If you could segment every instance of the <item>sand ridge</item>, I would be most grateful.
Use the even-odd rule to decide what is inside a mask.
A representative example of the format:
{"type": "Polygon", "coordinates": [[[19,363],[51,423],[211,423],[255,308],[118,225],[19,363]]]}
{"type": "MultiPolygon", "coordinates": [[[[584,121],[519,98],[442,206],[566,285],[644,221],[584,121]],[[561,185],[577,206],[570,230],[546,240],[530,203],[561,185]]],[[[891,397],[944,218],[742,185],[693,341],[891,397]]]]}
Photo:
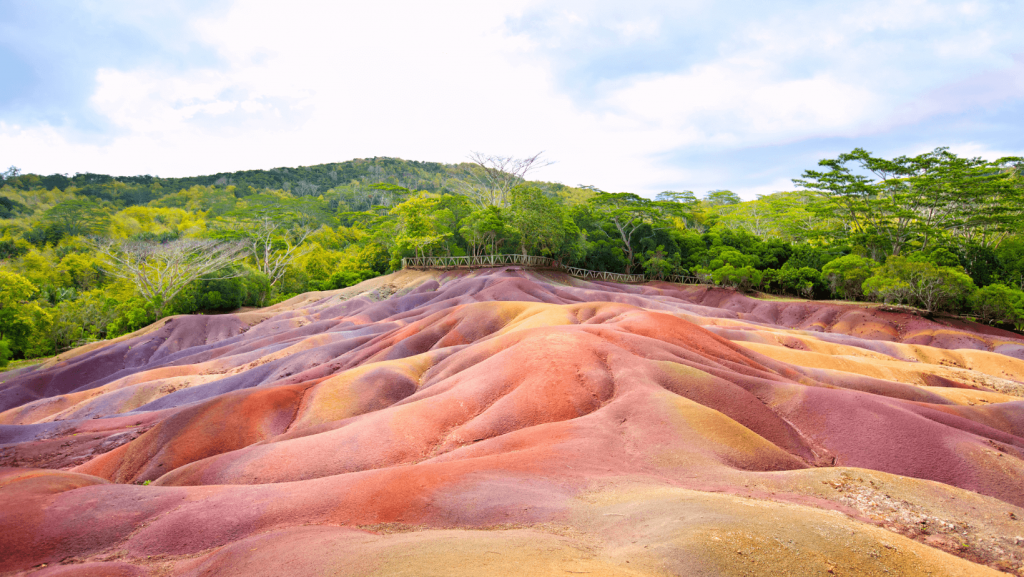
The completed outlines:
{"type": "Polygon", "coordinates": [[[621,285],[512,268],[471,271],[404,271],[337,291],[301,295],[271,308],[218,317],[178,317],[123,339],[64,356],[56,362],[0,380],[0,465],[0,494],[10,506],[0,510],[0,571],[51,574],[278,574],[292,570],[358,575],[395,574],[742,575],[747,574],[1024,574],[1024,397],[1024,341],[1017,336],[847,305],[758,301],[730,291],[656,283],[621,285]]]}

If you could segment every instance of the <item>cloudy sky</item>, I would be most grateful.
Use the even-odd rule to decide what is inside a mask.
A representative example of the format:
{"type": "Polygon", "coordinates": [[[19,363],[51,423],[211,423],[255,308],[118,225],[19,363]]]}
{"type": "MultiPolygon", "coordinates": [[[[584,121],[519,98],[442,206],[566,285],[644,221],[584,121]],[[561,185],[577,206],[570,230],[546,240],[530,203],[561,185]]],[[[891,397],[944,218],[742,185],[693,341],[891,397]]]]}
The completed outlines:
{"type": "Polygon", "coordinates": [[[746,197],[793,188],[789,180],[822,159],[860,146],[882,156],[921,153],[943,145],[970,156],[1024,155],[1024,3],[1018,0],[940,1],[632,1],[376,2],[274,1],[0,0],[0,164],[38,173],[90,172],[182,176],[247,169],[308,165],[377,156],[446,162],[461,162],[472,151],[525,157],[541,150],[555,163],[534,174],[534,178],[651,195],[659,191],[731,189],[746,197]]]}

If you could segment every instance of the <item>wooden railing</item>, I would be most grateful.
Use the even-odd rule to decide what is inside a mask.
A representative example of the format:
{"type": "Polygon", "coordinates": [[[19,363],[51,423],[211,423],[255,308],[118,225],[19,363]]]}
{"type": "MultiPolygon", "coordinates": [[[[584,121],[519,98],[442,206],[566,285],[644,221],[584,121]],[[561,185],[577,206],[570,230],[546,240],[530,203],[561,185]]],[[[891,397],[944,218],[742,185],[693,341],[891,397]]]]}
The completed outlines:
{"type": "Polygon", "coordinates": [[[681,284],[714,284],[708,282],[710,279],[703,280],[695,276],[671,275],[665,279],[666,281],[681,284]]]}
{"type": "Polygon", "coordinates": [[[496,255],[433,257],[415,257],[403,258],[403,268],[472,268],[514,265],[519,265],[543,268],[559,268],[555,260],[549,258],[517,254],[500,254],[496,255]]]}
{"type": "Polygon", "coordinates": [[[647,280],[645,276],[641,274],[632,274],[616,273],[604,271],[596,271],[574,267],[564,266],[562,268],[568,275],[585,279],[591,278],[610,282],[633,283],[645,282],[647,280]]]}
{"type": "MultiPolygon", "coordinates": [[[[641,283],[651,279],[642,274],[628,274],[591,270],[562,265],[553,259],[528,255],[514,254],[501,254],[497,255],[466,256],[414,257],[403,258],[403,268],[436,268],[441,269],[493,267],[515,265],[561,270],[574,277],[612,282],[629,283],[641,283]]],[[[701,280],[693,276],[670,275],[664,281],[685,284],[701,284],[701,280]]]]}

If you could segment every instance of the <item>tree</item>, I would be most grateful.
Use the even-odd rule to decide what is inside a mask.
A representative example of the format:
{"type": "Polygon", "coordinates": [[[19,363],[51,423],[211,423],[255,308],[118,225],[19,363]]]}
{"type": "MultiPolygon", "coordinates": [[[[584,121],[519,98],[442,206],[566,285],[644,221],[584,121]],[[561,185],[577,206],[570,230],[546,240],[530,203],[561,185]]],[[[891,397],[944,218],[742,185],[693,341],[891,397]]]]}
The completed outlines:
{"type": "Polygon", "coordinates": [[[404,187],[388,183],[375,183],[366,188],[372,191],[370,197],[370,203],[374,206],[379,206],[383,209],[392,207],[402,202],[412,194],[412,191],[404,187]]]}
{"type": "Polygon", "coordinates": [[[442,247],[449,251],[448,241],[454,234],[445,224],[453,220],[449,210],[439,207],[440,199],[421,194],[394,207],[389,213],[398,218],[399,226],[392,257],[392,268],[400,268],[401,257],[411,249],[415,257],[425,256],[442,247]]]}
{"type": "Polygon", "coordinates": [[[1021,190],[1013,182],[1023,159],[1010,157],[991,162],[978,158],[960,158],[943,148],[912,157],[902,156],[889,160],[875,157],[859,148],[835,158],[818,161],[828,171],[807,170],[795,183],[822,195],[828,202],[816,205],[816,209],[828,216],[845,218],[850,224],[849,232],[867,243],[877,258],[884,252],[897,256],[914,243],[925,249],[943,235],[988,246],[996,246],[1023,211],[1021,190]]]}
{"type": "Polygon", "coordinates": [[[790,266],[791,263],[787,263],[773,275],[780,288],[805,297],[806,298],[812,298],[815,291],[815,285],[820,283],[821,279],[820,272],[813,268],[805,266],[800,267],[794,266],[790,266]]]}
{"type": "Polygon", "coordinates": [[[863,289],[866,295],[881,296],[885,302],[907,302],[921,306],[929,314],[951,307],[972,294],[976,289],[973,280],[959,267],[942,267],[926,261],[916,261],[905,257],[892,256],[887,259],[885,264],[875,269],[873,276],[864,282],[863,289]]]}
{"type": "Polygon", "coordinates": [[[0,174],[0,184],[10,180],[16,178],[21,175],[21,170],[17,167],[12,165],[5,171],[0,174]]]}
{"type": "Polygon", "coordinates": [[[1017,323],[1024,319],[1024,291],[1001,284],[994,284],[982,288],[975,292],[971,299],[972,311],[984,322],[991,323],[995,322],[1010,323],[1017,323]]]}
{"type": "Polygon", "coordinates": [[[550,253],[561,245],[563,230],[561,225],[563,218],[561,206],[555,201],[547,196],[537,187],[521,185],[514,188],[511,193],[510,225],[519,232],[521,253],[526,256],[531,250],[535,254],[540,254],[546,251],[550,253]]]}
{"type": "Polygon", "coordinates": [[[763,280],[761,272],[750,266],[746,266],[738,268],[727,264],[713,271],[712,276],[716,284],[728,286],[744,292],[748,291],[755,286],[760,286],[763,280]]]}
{"type": "Polygon", "coordinates": [[[864,295],[862,286],[864,281],[872,276],[872,271],[878,264],[871,259],[851,254],[840,257],[829,262],[822,269],[822,275],[828,282],[832,293],[846,299],[855,300],[864,295]]]}
{"type": "Polygon", "coordinates": [[[303,243],[325,220],[326,216],[318,205],[308,199],[293,199],[270,195],[261,195],[247,198],[245,207],[226,214],[242,226],[228,232],[225,236],[242,240],[258,271],[267,277],[273,287],[282,277],[288,268],[302,252],[303,243]]]}
{"type": "Polygon", "coordinates": [[[663,245],[659,245],[653,250],[644,252],[645,260],[643,265],[646,276],[661,280],[673,274],[680,264],[680,256],[678,252],[671,254],[667,254],[663,245]]]}
{"type": "Polygon", "coordinates": [[[470,252],[474,257],[482,254],[489,249],[489,254],[496,254],[502,242],[511,236],[512,230],[508,225],[503,211],[498,206],[489,206],[469,214],[463,221],[463,225],[460,229],[460,233],[469,245],[470,252]]]}
{"type": "Polygon", "coordinates": [[[641,226],[648,224],[653,226],[662,219],[662,205],[631,193],[616,193],[598,192],[589,202],[595,213],[613,224],[620,237],[622,248],[627,260],[627,273],[633,272],[635,264],[635,258],[633,242],[634,235],[641,226]]]}
{"type": "Polygon", "coordinates": [[[476,169],[470,172],[470,181],[461,181],[460,188],[481,206],[496,206],[500,208],[508,208],[511,200],[510,196],[512,189],[524,182],[529,172],[549,165],[552,163],[541,158],[543,151],[530,157],[522,158],[486,154],[478,152],[472,152],[469,157],[476,169]]]}
{"type": "Polygon", "coordinates": [[[244,243],[236,241],[219,241],[203,239],[181,239],[161,244],[144,242],[97,242],[94,246],[107,261],[106,272],[110,275],[130,281],[142,297],[154,306],[157,317],[161,316],[167,303],[189,284],[204,276],[210,280],[225,279],[243,275],[241,271],[228,273],[217,276],[209,276],[242,259],[247,249],[244,243]]]}
{"type": "Polygon", "coordinates": [[[1024,239],[1015,238],[1001,244],[995,252],[998,263],[1001,269],[1000,276],[1005,283],[1011,283],[1024,291],[1024,239]]]}
{"type": "Polygon", "coordinates": [[[720,206],[740,204],[743,200],[735,193],[728,190],[714,190],[708,192],[703,199],[712,206],[720,206]]]}
{"type": "Polygon", "coordinates": [[[35,303],[28,300],[37,292],[37,287],[20,275],[0,269],[0,344],[0,349],[6,350],[7,354],[0,350],[0,356],[9,358],[11,354],[20,354],[27,358],[45,354],[50,348],[43,337],[51,322],[51,316],[35,303]]]}
{"type": "Polygon", "coordinates": [[[97,203],[87,198],[78,198],[64,201],[49,209],[43,214],[43,220],[61,227],[66,234],[72,236],[104,235],[110,222],[109,210],[105,209],[97,203]]]}

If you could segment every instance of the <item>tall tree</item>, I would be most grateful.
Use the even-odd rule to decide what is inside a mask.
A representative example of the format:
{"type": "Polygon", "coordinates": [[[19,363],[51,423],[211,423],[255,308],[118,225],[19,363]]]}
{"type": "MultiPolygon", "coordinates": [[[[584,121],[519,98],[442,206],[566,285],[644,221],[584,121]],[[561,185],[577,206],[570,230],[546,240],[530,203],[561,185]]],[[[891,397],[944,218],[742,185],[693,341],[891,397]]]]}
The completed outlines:
{"type": "Polygon", "coordinates": [[[646,224],[653,226],[663,218],[664,205],[631,193],[616,193],[598,192],[589,202],[595,213],[614,225],[619,235],[627,262],[628,272],[632,272],[636,264],[635,253],[634,236],[641,227],[646,224]]]}
{"type": "Polygon", "coordinates": [[[495,254],[503,241],[511,236],[512,230],[507,224],[505,214],[499,207],[489,206],[473,212],[465,218],[459,232],[469,245],[469,251],[471,255],[478,256],[486,253],[495,254]]]}
{"type": "Polygon", "coordinates": [[[51,315],[39,307],[36,303],[29,300],[37,291],[37,287],[20,275],[0,269],[0,365],[5,364],[10,351],[29,357],[45,353],[46,346],[39,342],[45,330],[47,330],[51,322],[51,315]]]}
{"type": "Polygon", "coordinates": [[[1013,180],[1022,160],[1014,157],[991,162],[978,158],[960,158],[943,148],[912,157],[903,156],[890,160],[875,157],[863,149],[858,148],[835,159],[826,159],[819,162],[827,171],[807,170],[795,184],[816,191],[829,201],[818,206],[827,216],[844,218],[851,224],[851,233],[862,235],[875,250],[882,249],[892,255],[900,255],[912,241],[925,249],[939,237],[947,234],[967,240],[985,238],[984,242],[998,242],[1021,212],[1021,192],[1013,180]]]}
{"type": "Polygon", "coordinates": [[[241,272],[223,274],[211,277],[206,275],[219,272],[243,258],[247,248],[243,242],[231,242],[202,239],[181,239],[165,243],[99,241],[94,246],[106,260],[105,269],[110,275],[130,281],[142,297],[153,304],[158,317],[162,315],[164,307],[184,288],[201,277],[205,277],[209,280],[220,280],[242,276],[241,272]]]}
{"type": "Polygon", "coordinates": [[[310,199],[300,199],[264,194],[247,198],[245,206],[226,215],[229,228],[225,233],[225,237],[241,241],[252,258],[257,270],[268,277],[272,287],[284,276],[289,266],[302,254],[303,244],[313,232],[323,224],[327,216],[316,202],[310,199]]]}
{"type": "Polygon", "coordinates": [[[475,167],[471,172],[467,181],[461,183],[460,188],[481,206],[496,206],[500,208],[508,208],[511,200],[510,196],[512,189],[524,182],[529,172],[547,166],[552,163],[541,158],[543,151],[532,156],[524,158],[486,154],[478,152],[472,152],[469,157],[475,167]]]}
{"type": "Polygon", "coordinates": [[[109,224],[111,210],[107,209],[96,202],[87,198],[74,198],[62,202],[43,212],[43,220],[59,227],[69,236],[104,235],[109,224]]]}
{"type": "Polygon", "coordinates": [[[551,252],[561,244],[563,231],[561,226],[563,213],[559,204],[547,196],[537,187],[521,185],[514,188],[511,192],[510,224],[518,231],[521,251],[524,256],[532,252],[539,254],[545,251],[551,252]]]}
{"type": "MultiPolygon", "coordinates": [[[[453,231],[444,226],[443,222],[452,220],[449,214],[442,214],[446,209],[438,210],[439,199],[421,195],[410,199],[398,205],[391,210],[391,214],[398,217],[400,225],[395,245],[400,252],[411,248],[415,257],[425,256],[435,248],[446,245],[446,241],[453,235],[453,231]]],[[[400,256],[396,254],[395,259],[397,264],[400,256]]]]}

